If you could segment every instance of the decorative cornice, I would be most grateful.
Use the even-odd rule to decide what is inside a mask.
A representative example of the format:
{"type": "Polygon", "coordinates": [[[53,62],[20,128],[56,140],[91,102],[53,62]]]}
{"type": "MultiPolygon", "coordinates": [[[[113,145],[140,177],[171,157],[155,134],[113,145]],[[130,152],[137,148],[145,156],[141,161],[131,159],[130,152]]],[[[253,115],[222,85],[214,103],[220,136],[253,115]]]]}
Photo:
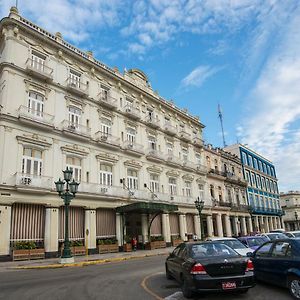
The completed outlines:
{"type": "Polygon", "coordinates": [[[193,181],[194,180],[194,176],[193,176],[189,174],[186,174],[182,176],[182,179],[189,181],[193,181]]]}
{"type": "Polygon", "coordinates": [[[81,106],[82,110],[84,108],[86,104],[82,99],[67,95],[65,97],[66,101],[66,105],[69,106],[73,103],[74,105],[81,106]]]}
{"type": "Polygon", "coordinates": [[[161,167],[154,165],[152,165],[146,168],[148,172],[159,173],[161,173],[163,169],[161,167]]]}
{"type": "Polygon", "coordinates": [[[124,165],[130,167],[137,169],[141,169],[142,168],[142,164],[140,162],[133,160],[128,160],[124,162],[124,165]]]}
{"type": "Polygon", "coordinates": [[[89,153],[90,152],[86,149],[82,148],[75,144],[71,145],[60,146],[63,153],[79,155],[80,156],[87,156],[89,153]]]}
{"type": "Polygon", "coordinates": [[[99,161],[103,161],[114,164],[119,160],[118,156],[109,154],[109,153],[102,152],[96,155],[96,159],[99,161]]]}
{"type": "Polygon", "coordinates": [[[169,177],[179,177],[179,175],[180,175],[178,171],[172,170],[170,170],[166,172],[166,175],[169,177]]]}
{"type": "Polygon", "coordinates": [[[16,140],[17,139],[19,143],[24,144],[29,144],[44,148],[48,148],[50,147],[52,143],[48,141],[44,138],[43,138],[36,134],[31,135],[27,135],[25,134],[22,136],[16,136],[16,140]]]}

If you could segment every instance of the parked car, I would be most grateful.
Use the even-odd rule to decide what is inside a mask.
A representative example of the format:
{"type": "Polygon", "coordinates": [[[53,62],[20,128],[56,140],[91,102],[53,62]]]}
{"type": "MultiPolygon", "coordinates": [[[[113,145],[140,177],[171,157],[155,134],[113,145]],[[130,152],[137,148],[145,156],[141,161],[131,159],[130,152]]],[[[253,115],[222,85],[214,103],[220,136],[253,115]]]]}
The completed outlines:
{"type": "Polygon", "coordinates": [[[269,240],[259,236],[244,236],[246,237],[242,237],[238,238],[243,244],[250,248],[254,251],[255,250],[260,246],[265,243],[265,242],[269,240]]]}
{"type": "Polygon", "coordinates": [[[255,252],[250,255],[254,265],[255,277],[259,280],[264,281],[281,286],[289,288],[291,295],[297,299],[300,299],[300,239],[290,238],[292,239],[286,238],[287,239],[269,241],[258,248],[255,252]]]}
{"type": "Polygon", "coordinates": [[[264,237],[270,241],[270,240],[283,239],[288,238],[288,236],[283,233],[277,233],[274,232],[270,233],[266,233],[255,235],[258,236],[264,237]]]}
{"type": "Polygon", "coordinates": [[[270,230],[270,233],[285,233],[285,229],[279,228],[278,229],[270,230]]]}
{"type": "Polygon", "coordinates": [[[222,237],[213,237],[206,239],[209,241],[217,241],[222,243],[225,244],[233,249],[238,253],[243,256],[247,256],[247,254],[253,252],[254,250],[250,248],[237,239],[236,238],[222,237]]]}
{"type": "Polygon", "coordinates": [[[292,231],[288,232],[285,232],[286,235],[290,238],[300,238],[300,231],[292,231]]]}
{"type": "Polygon", "coordinates": [[[180,282],[184,297],[191,298],[194,292],[223,291],[235,291],[246,292],[255,285],[252,261],[248,257],[244,257],[240,255],[231,248],[224,244],[219,242],[191,242],[187,243],[183,243],[176,247],[166,260],[165,266],[166,270],[166,277],[169,279],[173,278],[180,282]]]}

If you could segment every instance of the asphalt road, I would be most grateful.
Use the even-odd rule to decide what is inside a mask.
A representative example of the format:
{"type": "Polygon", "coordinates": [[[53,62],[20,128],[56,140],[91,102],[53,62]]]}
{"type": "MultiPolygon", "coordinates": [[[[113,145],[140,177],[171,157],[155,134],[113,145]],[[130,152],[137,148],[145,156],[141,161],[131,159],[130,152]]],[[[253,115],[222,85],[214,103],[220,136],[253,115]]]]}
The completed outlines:
{"type": "MultiPolygon", "coordinates": [[[[0,300],[28,299],[33,300],[39,299],[46,300],[66,299],[71,300],[81,299],[122,300],[131,300],[140,299],[145,300],[156,299],[179,300],[184,299],[176,281],[166,279],[164,273],[164,266],[165,256],[147,257],[146,258],[92,266],[56,269],[26,270],[18,270],[0,273],[0,300]]],[[[198,297],[194,299],[220,299],[224,300],[228,299],[257,300],[286,300],[291,299],[287,290],[267,285],[260,284],[249,291],[247,295],[215,294],[198,297]]]]}

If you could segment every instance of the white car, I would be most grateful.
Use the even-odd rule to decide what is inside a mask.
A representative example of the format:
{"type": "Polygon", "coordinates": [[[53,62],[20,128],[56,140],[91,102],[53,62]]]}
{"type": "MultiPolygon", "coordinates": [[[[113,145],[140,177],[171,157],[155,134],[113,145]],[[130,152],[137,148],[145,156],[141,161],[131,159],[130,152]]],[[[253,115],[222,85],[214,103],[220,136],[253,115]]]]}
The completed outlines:
{"type": "Polygon", "coordinates": [[[208,238],[207,241],[218,241],[223,243],[235,250],[237,253],[243,256],[247,256],[248,253],[250,253],[254,252],[254,250],[248,247],[241,242],[237,239],[236,238],[224,237],[210,237],[212,238],[208,238]]]}
{"type": "Polygon", "coordinates": [[[286,235],[291,238],[300,238],[300,231],[292,231],[288,232],[285,232],[286,235]]]}
{"type": "Polygon", "coordinates": [[[289,237],[285,234],[283,233],[279,233],[271,232],[269,233],[257,234],[257,236],[259,236],[264,237],[270,241],[278,239],[285,239],[289,237]]]}

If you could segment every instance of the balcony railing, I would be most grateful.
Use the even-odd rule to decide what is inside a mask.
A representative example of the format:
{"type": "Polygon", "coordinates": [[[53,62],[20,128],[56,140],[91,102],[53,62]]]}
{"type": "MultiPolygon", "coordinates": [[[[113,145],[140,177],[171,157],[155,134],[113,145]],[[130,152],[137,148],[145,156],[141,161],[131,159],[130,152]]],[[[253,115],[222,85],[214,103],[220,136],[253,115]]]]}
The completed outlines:
{"type": "Polygon", "coordinates": [[[164,128],[165,132],[166,132],[171,135],[175,135],[177,134],[177,130],[175,126],[173,126],[169,123],[165,123],[164,126],[164,128]]]}
{"type": "Polygon", "coordinates": [[[163,153],[155,149],[149,148],[146,155],[147,159],[151,160],[151,159],[155,160],[159,160],[160,161],[164,160],[164,156],[163,153]]]}
{"type": "Polygon", "coordinates": [[[230,182],[239,183],[242,185],[246,186],[247,185],[247,181],[243,178],[239,177],[233,173],[232,172],[224,171],[226,172],[222,172],[222,176],[225,176],[226,178],[225,180],[230,182]]]}
{"type": "Polygon", "coordinates": [[[100,143],[103,144],[108,145],[115,146],[119,147],[120,145],[120,138],[114,136],[110,134],[108,134],[104,132],[98,131],[95,135],[96,140],[100,143]]]}
{"type": "Polygon", "coordinates": [[[123,145],[123,149],[131,152],[135,152],[137,153],[142,154],[144,153],[144,149],[142,145],[135,143],[134,143],[130,141],[125,141],[123,145]]]}
{"type": "Polygon", "coordinates": [[[14,176],[14,182],[17,187],[30,188],[34,188],[51,190],[54,186],[54,182],[52,177],[42,176],[20,173],[16,173],[14,176]]]}
{"type": "Polygon", "coordinates": [[[98,99],[102,105],[108,108],[115,109],[118,107],[118,103],[117,99],[113,98],[110,94],[111,93],[105,94],[104,92],[100,92],[98,96],[99,97],[98,99]]]}
{"type": "Polygon", "coordinates": [[[193,143],[194,145],[199,147],[203,147],[204,143],[204,141],[198,137],[194,137],[193,139],[193,143]]]}
{"type": "Polygon", "coordinates": [[[130,117],[134,119],[139,119],[140,117],[140,111],[132,106],[130,105],[125,105],[122,109],[123,113],[130,117]]]}
{"type": "Polygon", "coordinates": [[[41,62],[28,58],[26,62],[26,69],[29,74],[34,75],[45,80],[51,81],[53,78],[53,69],[47,66],[45,60],[43,63],[41,60],[41,62]]]}
{"type": "Polygon", "coordinates": [[[189,142],[191,141],[191,134],[188,133],[184,130],[180,130],[179,133],[179,137],[183,140],[189,142]]]}
{"type": "Polygon", "coordinates": [[[160,120],[158,118],[152,117],[147,116],[145,119],[145,123],[149,126],[155,128],[159,128],[160,126],[160,120]]]}
{"type": "Polygon", "coordinates": [[[283,213],[284,212],[280,209],[271,208],[267,207],[262,207],[254,206],[250,208],[250,209],[252,213],[263,214],[269,214],[282,215],[283,213]]]}
{"type": "Polygon", "coordinates": [[[207,167],[204,165],[198,163],[194,166],[196,166],[196,171],[199,173],[203,174],[205,173],[206,175],[207,171],[207,167]]]}
{"type": "Polygon", "coordinates": [[[216,175],[225,177],[225,173],[215,169],[210,169],[209,173],[213,175],[216,175]]]}
{"type": "Polygon", "coordinates": [[[182,165],[182,162],[180,158],[175,156],[176,155],[171,154],[167,154],[166,157],[166,161],[168,164],[180,166],[182,165]]]}
{"type": "Polygon", "coordinates": [[[128,192],[121,187],[116,186],[112,186],[102,185],[94,183],[80,182],[80,184],[78,188],[78,192],[86,193],[95,194],[106,196],[122,197],[126,197],[128,196],[128,192]]]}
{"type": "Polygon", "coordinates": [[[67,80],[67,88],[73,92],[74,92],[80,95],[86,95],[88,92],[88,85],[84,83],[80,80],[73,80],[75,79],[69,76],[67,80]]]}
{"type": "Polygon", "coordinates": [[[20,106],[18,111],[19,113],[19,118],[23,118],[32,121],[48,125],[53,125],[54,118],[55,117],[51,115],[43,112],[42,111],[38,111],[28,107],[24,106],[20,106]]]}
{"type": "Polygon", "coordinates": [[[85,126],[79,124],[73,123],[67,120],[64,120],[62,123],[62,127],[63,131],[68,132],[74,134],[80,135],[86,137],[90,137],[91,133],[91,129],[85,126]]]}
{"type": "Polygon", "coordinates": [[[185,158],[182,162],[182,163],[183,168],[190,169],[195,169],[196,166],[195,163],[192,162],[186,159],[185,158]]]}

